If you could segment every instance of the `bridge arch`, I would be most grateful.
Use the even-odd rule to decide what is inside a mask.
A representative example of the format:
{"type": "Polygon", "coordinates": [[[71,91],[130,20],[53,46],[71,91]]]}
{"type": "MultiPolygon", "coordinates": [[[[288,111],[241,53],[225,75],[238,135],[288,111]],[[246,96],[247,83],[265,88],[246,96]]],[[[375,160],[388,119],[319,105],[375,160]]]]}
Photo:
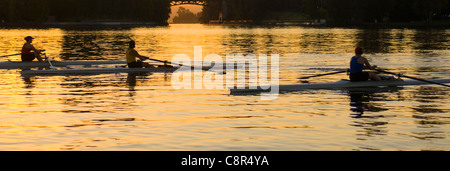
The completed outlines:
{"type": "Polygon", "coordinates": [[[172,0],[170,4],[171,6],[184,5],[198,5],[205,6],[207,5],[207,1],[205,0],[201,1],[197,0],[198,1],[180,0],[173,0],[173,2],[172,0]]]}
{"type": "MultiPolygon", "coordinates": [[[[220,11],[219,18],[219,22],[221,23],[226,19],[228,15],[227,10],[227,0],[172,0],[170,3],[171,6],[186,5],[199,5],[205,7],[207,6],[210,7],[208,2],[214,1],[219,2],[220,5],[212,7],[214,8],[219,10],[220,11]]],[[[211,4],[215,4],[217,5],[217,3],[213,3],[211,4]]]]}

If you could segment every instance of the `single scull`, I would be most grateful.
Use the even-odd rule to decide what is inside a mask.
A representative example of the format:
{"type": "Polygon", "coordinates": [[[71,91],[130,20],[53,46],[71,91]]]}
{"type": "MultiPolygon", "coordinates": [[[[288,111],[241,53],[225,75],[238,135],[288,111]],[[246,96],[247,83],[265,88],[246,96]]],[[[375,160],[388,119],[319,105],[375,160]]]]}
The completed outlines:
{"type": "Polygon", "coordinates": [[[174,72],[179,68],[165,67],[160,67],[156,68],[104,68],[82,69],[73,69],[51,70],[27,70],[21,71],[22,76],[23,75],[95,75],[99,74],[120,73],[159,73],[170,72],[174,72]]]}
{"type": "MultiPolygon", "coordinates": [[[[123,67],[117,68],[102,68],[80,69],[67,69],[55,70],[51,69],[45,70],[26,70],[19,72],[23,75],[96,75],[100,74],[121,73],[137,73],[135,74],[142,73],[172,73],[180,69],[180,67],[170,67],[158,66],[160,67],[152,68],[121,68],[123,67]]],[[[201,69],[206,70],[210,70],[213,68],[211,67],[204,67],[201,69]]],[[[212,70],[212,72],[216,72],[214,71],[212,70]]]]}
{"type": "MultiPolygon", "coordinates": [[[[366,88],[375,87],[400,86],[415,85],[422,85],[431,84],[426,82],[415,80],[410,80],[394,79],[396,80],[376,81],[355,82],[351,82],[348,80],[341,80],[336,82],[326,83],[302,84],[283,85],[279,85],[279,91],[298,91],[312,89],[342,89],[349,88],[368,87],[366,88]]],[[[259,87],[255,89],[250,89],[250,87],[232,87],[230,89],[231,93],[257,92],[262,91],[267,91],[259,87]]],[[[435,79],[430,81],[440,83],[450,83],[450,79],[435,79]]],[[[275,86],[270,86],[273,87],[275,86]]]]}
{"type": "MultiPolygon", "coordinates": [[[[51,62],[53,66],[57,67],[78,66],[84,66],[105,65],[127,65],[126,61],[116,60],[109,60],[107,61],[53,61],[51,62]]],[[[0,62],[0,69],[15,69],[28,68],[45,67],[49,67],[49,62],[20,62],[6,61],[4,62],[0,62]]]]}

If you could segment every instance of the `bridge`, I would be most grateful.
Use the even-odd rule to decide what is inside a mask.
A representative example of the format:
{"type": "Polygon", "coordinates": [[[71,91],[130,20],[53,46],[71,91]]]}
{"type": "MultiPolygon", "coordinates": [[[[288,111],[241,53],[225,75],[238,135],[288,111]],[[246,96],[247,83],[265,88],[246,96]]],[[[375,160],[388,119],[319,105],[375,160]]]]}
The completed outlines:
{"type": "MultiPolygon", "coordinates": [[[[226,19],[228,14],[227,11],[227,0],[172,0],[170,4],[171,6],[184,5],[195,5],[208,6],[209,3],[207,2],[215,1],[220,3],[212,3],[210,4],[215,4],[214,8],[219,9],[220,12],[219,17],[219,22],[221,23],[226,19]],[[219,4],[219,6],[216,5],[219,4]]],[[[210,5],[209,7],[211,7],[210,5]]]]}
{"type": "Polygon", "coordinates": [[[183,5],[198,5],[205,6],[207,5],[207,1],[206,0],[200,1],[196,1],[180,0],[175,0],[170,3],[172,5],[170,6],[183,5]]]}

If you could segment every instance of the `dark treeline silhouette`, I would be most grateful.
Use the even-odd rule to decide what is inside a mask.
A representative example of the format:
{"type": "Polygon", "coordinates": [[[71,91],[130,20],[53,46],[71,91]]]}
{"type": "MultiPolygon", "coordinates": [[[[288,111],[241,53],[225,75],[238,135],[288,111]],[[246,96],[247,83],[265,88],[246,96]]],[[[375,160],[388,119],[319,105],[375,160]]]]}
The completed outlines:
{"type": "Polygon", "coordinates": [[[0,0],[0,21],[11,22],[44,22],[49,20],[49,16],[53,16],[54,20],[59,22],[102,21],[130,21],[166,23],[170,12],[170,0],[0,0]]]}
{"type": "MultiPolygon", "coordinates": [[[[235,20],[290,20],[294,19],[301,20],[306,20],[325,19],[330,23],[386,22],[399,22],[422,21],[432,22],[438,19],[449,18],[450,12],[450,0],[226,0],[226,7],[227,11],[226,19],[235,20]],[[294,17],[288,18],[286,14],[294,17]]],[[[0,0],[0,22],[35,22],[56,21],[61,22],[68,21],[72,22],[83,21],[140,21],[162,23],[166,23],[169,17],[171,0],[0,0]]],[[[203,9],[201,21],[206,23],[210,20],[217,20],[222,10],[222,0],[208,0],[208,5],[203,9]]]]}
{"type": "MultiPolygon", "coordinates": [[[[449,18],[450,12],[450,0],[276,0],[227,0],[227,8],[228,12],[227,19],[233,20],[240,19],[262,20],[267,19],[275,19],[284,20],[283,15],[277,15],[281,12],[290,12],[297,15],[297,18],[313,20],[314,19],[326,19],[330,22],[339,23],[377,22],[397,22],[426,21],[430,22],[436,19],[449,18]]],[[[207,22],[212,19],[218,19],[219,9],[214,5],[205,7],[203,13],[205,14],[202,18],[202,22],[207,22]]],[[[210,2],[213,3],[220,3],[218,2],[210,2]]]]}

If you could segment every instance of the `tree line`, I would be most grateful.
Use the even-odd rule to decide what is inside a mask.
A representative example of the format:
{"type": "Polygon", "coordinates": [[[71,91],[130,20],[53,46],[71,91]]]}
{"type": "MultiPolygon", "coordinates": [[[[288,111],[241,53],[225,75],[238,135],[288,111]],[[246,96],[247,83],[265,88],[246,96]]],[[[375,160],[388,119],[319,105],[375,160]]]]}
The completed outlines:
{"type": "Polygon", "coordinates": [[[9,22],[43,22],[48,21],[49,16],[53,16],[55,21],[62,22],[99,21],[128,21],[166,23],[170,12],[170,0],[0,0],[0,21],[9,22]]]}
{"type": "MultiPolygon", "coordinates": [[[[399,22],[422,21],[432,21],[433,19],[448,18],[450,14],[450,0],[276,0],[227,0],[226,6],[228,15],[227,18],[232,20],[241,19],[261,20],[274,18],[282,20],[282,17],[276,18],[277,12],[292,12],[305,19],[326,19],[330,22],[341,23],[372,22],[399,22]]],[[[221,2],[210,2],[211,6],[204,7],[202,21],[206,22],[212,19],[216,19],[220,12],[216,5],[221,2]]]]}
{"type": "Polygon", "coordinates": [[[177,16],[173,18],[173,23],[198,23],[199,21],[200,16],[201,18],[202,13],[200,12],[196,14],[190,11],[190,10],[183,7],[180,7],[178,11],[177,12],[177,16]]]}
{"type": "MultiPolygon", "coordinates": [[[[370,22],[390,22],[431,21],[441,18],[448,18],[450,14],[450,0],[275,0],[226,0],[227,19],[266,20],[275,19],[283,20],[284,16],[279,14],[288,12],[298,16],[303,19],[327,19],[328,22],[343,23],[370,22]]],[[[55,21],[69,21],[73,22],[82,21],[142,21],[149,22],[166,23],[169,17],[171,0],[0,0],[0,22],[43,22],[48,21],[49,16],[53,16],[55,21]]],[[[222,0],[209,0],[208,5],[203,9],[201,21],[206,23],[210,20],[217,20],[222,10],[222,0]]]]}

